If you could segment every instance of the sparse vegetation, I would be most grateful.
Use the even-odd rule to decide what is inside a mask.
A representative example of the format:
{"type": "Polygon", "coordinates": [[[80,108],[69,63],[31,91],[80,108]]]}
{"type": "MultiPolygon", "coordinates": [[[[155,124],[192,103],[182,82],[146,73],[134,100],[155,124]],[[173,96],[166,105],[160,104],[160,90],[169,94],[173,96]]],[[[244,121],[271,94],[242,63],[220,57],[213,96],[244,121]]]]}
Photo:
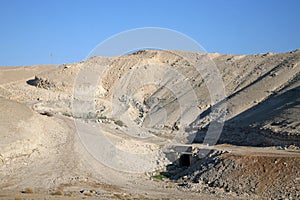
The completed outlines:
{"type": "Polygon", "coordinates": [[[119,126],[121,127],[124,126],[124,122],[123,122],[120,120],[116,120],[114,123],[119,126]]]}
{"type": "Polygon", "coordinates": [[[96,117],[99,119],[103,119],[102,120],[108,119],[106,118],[108,117],[101,115],[96,117]]]}
{"type": "Polygon", "coordinates": [[[63,115],[69,117],[73,117],[72,114],[68,113],[69,112],[66,112],[62,113],[63,115]]]}
{"type": "Polygon", "coordinates": [[[157,174],[159,175],[154,175],[150,177],[152,179],[162,181],[167,178],[167,177],[161,174],[157,174]]]}
{"type": "Polygon", "coordinates": [[[87,116],[86,114],[86,119],[95,119],[96,117],[95,118],[95,113],[91,112],[88,112],[87,116]]]}
{"type": "Polygon", "coordinates": [[[52,113],[48,111],[44,111],[44,112],[39,113],[42,115],[44,115],[50,117],[54,116],[53,115],[52,113]]]}
{"type": "Polygon", "coordinates": [[[26,194],[30,194],[34,193],[34,190],[31,188],[28,187],[26,188],[21,192],[26,194]]]}
{"type": "MultiPolygon", "coordinates": [[[[151,51],[135,56],[121,56],[116,60],[99,57],[73,65],[70,69],[63,71],[64,66],[47,70],[43,67],[3,69],[0,74],[0,103],[2,120],[0,142],[1,149],[0,160],[2,178],[0,184],[8,187],[0,198],[11,199],[91,199],[103,198],[120,199],[176,199],[244,198],[255,199],[299,199],[300,195],[297,184],[300,180],[300,148],[299,75],[300,49],[296,52],[263,56],[259,54],[254,56],[192,53],[183,52],[184,59],[175,52],[151,51]],[[86,98],[95,105],[90,108],[80,96],[72,95],[74,81],[85,62],[89,64],[91,72],[98,72],[104,62],[110,66],[97,84],[95,98],[86,98]],[[214,77],[214,72],[204,71],[204,78],[198,73],[193,73],[196,64],[204,63],[210,58],[217,63],[226,91],[225,97],[216,95],[216,103],[210,101],[209,92],[204,79],[214,77]],[[51,90],[47,90],[24,85],[24,80],[38,74],[57,84],[51,90]],[[213,138],[207,138],[208,127],[215,121],[222,134],[215,140],[216,144],[212,146],[213,138]],[[163,72],[174,66],[183,76],[163,72]],[[105,160],[98,169],[97,160],[90,163],[99,154],[105,160]],[[220,119],[225,119],[224,127],[219,126],[220,119]],[[193,61],[188,66],[189,58],[193,61]],[[227,102],[229,107],[222,107],[227,102]],[[155,82],[150,82],[153,77],[155,82]]],[[[76,94],[83,95],[91,89],[89,76],[84,76],[84,81],[76,85],[76,94]]]]}

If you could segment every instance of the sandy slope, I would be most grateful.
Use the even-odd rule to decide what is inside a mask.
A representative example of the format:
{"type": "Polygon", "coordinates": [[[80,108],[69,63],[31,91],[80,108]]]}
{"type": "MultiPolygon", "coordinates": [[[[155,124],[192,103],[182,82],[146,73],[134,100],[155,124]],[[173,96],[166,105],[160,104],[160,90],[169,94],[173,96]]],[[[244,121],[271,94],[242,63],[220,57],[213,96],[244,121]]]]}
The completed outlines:
{"type": "MultiPolygon", "coordinates": [[[[218,142],[231,145],[211,147],[217,151],[231,152],[229,156],[221,154],[216,156],[232,167],[236,167],[240,161],[227,161],[244,159],[248,168],[253,160],[242,152],[254,153],[259,161],[257,167],[268,164],[261,161],[277,146],[295,145],[292,156],[285,150],[273,152],[271,162],[277,157],[285,156],[286,160],[282,162],[290,162],[294,165],[299,164],[298,154],[300,125],[299,112],[299,102],[300,50],[281,54],[231,55],[193,53],[174,51],[142,51],[129,55],[110,58],[95,57],[83,62],[58,66],[44,66],[13,68],[0,68],[1,146],[0,187],[4,198],[18,196],[26,198],[54,198],[51,194],[55,191],[62,191],[66,195],[76,198],[87,196],[107,198],[160,198],[164,197],[185,199],[212,198],[262,198],[263,185],[256,191],[245,183],[251,179],[241,178],[241,188],[235,186],[229,176],[239,176],[232,171],[225,171],[219,182],[228,181],[229,185],[226,188],[203,181],[195,185],[206,161],[200,161],[190,168],[178,173],[173,181],[152,181],[149,174],[163,170],[169,162],[161,148],[171,143],[202,142],[208,126],[214,118],[210,111],[215,107],[211,97],[221,101],[217,107],[223,105],[224,99],[212,96],[213,91],[208,86],[217,83],[216,74],[220,74],[227,97],[226,120],[224,130],[218,142]],[[73,112],[72,105],[83,106],[86,96],[88,101],[95,102],[95,111],[73,112]],[[18,192],[27,187],[34,188],[36,194],[23,194],[18,192]],[[95,194],[85,190],[86,195],[79,193],[81,189],[95,190],[95,194]],[[116,125],[118,119],[124,122],[125,126],[116,125]],[[216,66],[219,72],[210,70],[216,66]],[[195,71],[195,65],[201,66],[195,71]],[[263,146],[271,149],[256,147],[263,146]],[[191,184],[190,189],[186,183],[191,184]]],[[[278,183],[269,190],[265,197],[279,197],[283,195],[297,198],[300,188],[296,183],[282,184],[288,180],[278,176],[271,176],[270,180],[278,183]],[[281,185],[296,188],[293,190],[280,190],[281,185]]],[[[208,160],[209,167],[203,177],[220,173],[215,166],[215,161],[208,160]]],[[[254,176],[255,172],[249,174],[255,181],[268,173],[262,170],[259,176],[254,176]]],[[[287,168],[290,177],[297,175],[293,168],[287,168]]],[[[223,85],[217,85],[216,91],[223,85]]]]}

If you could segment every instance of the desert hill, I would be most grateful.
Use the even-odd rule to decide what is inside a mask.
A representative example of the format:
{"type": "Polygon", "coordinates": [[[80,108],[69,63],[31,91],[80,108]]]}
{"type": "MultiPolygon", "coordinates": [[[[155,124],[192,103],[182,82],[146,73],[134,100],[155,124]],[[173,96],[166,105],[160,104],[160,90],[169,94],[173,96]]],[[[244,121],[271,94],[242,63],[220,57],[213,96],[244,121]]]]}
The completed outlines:
{"type": "Polygon", "coordinates": [[[300,161],[299,151],[300,141],[300,50],[278,54],[237,55],[172,51],[143,50],[132,54],[114,57],[93,57],[79,63],[65,64],[59,66],[7,67],[0,68],[0,95],[1,117],[0,188],[5,194],[3,198],[21,195],[25,198],[38,198],[42,195],[51,195],[58,191],[65,195],[60,198],[79,197],[85,193],[92,198],[101,196],[108,199],[153,198],[171,197],[186,198],[236,198],[249,199],[266,197],[295,199],[300,197],[299,167],[300,161]],[[178,166],[177,160],[170,160],[164,149],[170,145],[189,145],[193,147],[193,154],[190,166],[178,166]],[[215,143],[202,145],[210,126],[216,120],[215,115],[226,120],[219,138],[212,138],[215,143]],[[100,138],[103,142],[108,137],[112,147],[105,142],[90,149],[85,145],[95,145],[89,142],[100,138]],[[197,151],[202,148],[210,149],[206,158],[197,158],[197,151]],[[18,192],[27,187],[34,188],[35,192],[27,196],[18,192]],[[97,152],[114,147],[117,157],[105,150],[99,158],[97,152]],[[152,181],[160,173],[164,180],[152,181]],[[236,183],[237,176],[240,184],[236,183]]]}

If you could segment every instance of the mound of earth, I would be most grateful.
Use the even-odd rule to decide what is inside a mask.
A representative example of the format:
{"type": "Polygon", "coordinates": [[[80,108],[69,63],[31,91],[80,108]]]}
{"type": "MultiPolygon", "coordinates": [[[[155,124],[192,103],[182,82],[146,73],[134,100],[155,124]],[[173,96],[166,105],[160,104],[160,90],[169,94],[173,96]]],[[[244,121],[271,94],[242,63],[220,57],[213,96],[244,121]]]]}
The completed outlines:
{"type": "Polygon", "coordinates": [[[299,153],[292,150],[288,153],[270,148],[266,148],[262,149],[258,152],[250,148],[244,151],[235,152],[233,147],[226,146],[224,147],[217,147],[223,150],[215,150],[210,153],[209,156],[202,159],[195,159],[190,167],[186,168],[180,168],[175,165],[171,165],[167,168],[170,170],[161,173],[178,183],[178,186],[181,190],[198,192],[202,190],[212,193],[223,192],[232,193],[240,197],[251,196],[259,196],[260,198],[283,199],[298,199],[300,196],[300,171],[299,164],[300,160],[299,153]]]}

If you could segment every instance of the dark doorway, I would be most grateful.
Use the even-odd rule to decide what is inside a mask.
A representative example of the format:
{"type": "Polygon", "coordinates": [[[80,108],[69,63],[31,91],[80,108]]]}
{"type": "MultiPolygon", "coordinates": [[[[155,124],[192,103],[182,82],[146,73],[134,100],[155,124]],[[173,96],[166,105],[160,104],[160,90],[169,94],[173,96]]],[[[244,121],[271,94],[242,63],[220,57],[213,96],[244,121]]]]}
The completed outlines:
{"type": "Polygon", "coordinates": [[[182,167],[189,167],[191,164],[191,154],[182,154],[180,157],[179,162],[179,166],[182,167]]]}

